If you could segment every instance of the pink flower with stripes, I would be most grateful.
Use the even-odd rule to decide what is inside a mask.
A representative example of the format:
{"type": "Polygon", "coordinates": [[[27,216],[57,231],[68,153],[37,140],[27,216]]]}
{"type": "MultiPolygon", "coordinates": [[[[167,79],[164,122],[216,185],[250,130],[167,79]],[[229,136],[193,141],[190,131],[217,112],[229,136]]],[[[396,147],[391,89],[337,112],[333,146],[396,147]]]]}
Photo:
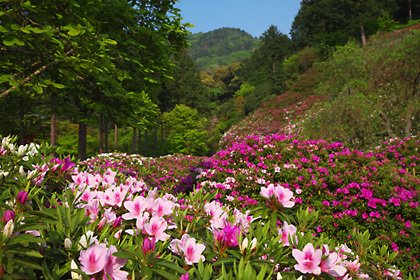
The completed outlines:
{"type": "Polygon", "coordinates": [[[174,252],[184,257],[186,264],[191,265],[194,263],[198,263],[201,259],[204,263],[205,258],[202,254],[205,248],[206,247],[202,244],[197,244],[195,238],[191,237],[187,234],[184,234],[181,239],[181,240],[176,239],[171,242],[170,245],[170,249],[174,252]]]}
{"type": "Polygon", "coordinates": [[[312,244],[308,242],[305,246],[302,251],[297,249],[292,249],[292,254],[295,259],[298,263],[293,267],[297,270],[305,274],[310,273],[316,275],[321,275],[321,270],[320,265],[322,257],[322,252],[319,248],[315,250],[312,244]]]}

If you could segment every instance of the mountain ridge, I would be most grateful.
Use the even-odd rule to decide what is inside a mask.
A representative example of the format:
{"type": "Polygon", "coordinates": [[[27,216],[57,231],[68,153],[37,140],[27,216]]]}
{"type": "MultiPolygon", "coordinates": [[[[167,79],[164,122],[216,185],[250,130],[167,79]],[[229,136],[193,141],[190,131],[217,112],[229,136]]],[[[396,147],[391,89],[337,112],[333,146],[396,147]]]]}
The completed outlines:
{"type": "Polygon", "coordinates": [[[190,49],[190,55],[200,69],[204,69],[216,67],[222,65],[226,65],[234,63],[250,57],[253,50],[258,44],[258,39],[246,32],[238,28],[227,27],[223,27],[210,31],[191,34],[189,39],[191,44],[190,49]]]}

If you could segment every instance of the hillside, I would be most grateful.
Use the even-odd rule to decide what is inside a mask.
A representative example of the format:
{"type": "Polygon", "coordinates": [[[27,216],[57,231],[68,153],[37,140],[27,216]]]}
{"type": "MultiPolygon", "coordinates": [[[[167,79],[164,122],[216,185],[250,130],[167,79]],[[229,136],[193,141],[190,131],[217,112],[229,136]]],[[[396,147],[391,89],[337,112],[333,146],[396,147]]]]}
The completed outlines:
{"type": "MultiPolygon", "coordinates": [[[[304,138],[323,139],[343,142],[355,148],[363,148],[375,146],[389,138],[400,137],[409,137],[418,134],[420,129],[417,119],[419,115],[419,74],[420,24],[407,28],[373,36],[364,49],[353,42],[339,48],[328,60],[315,62],[312,68],[289,81],[289,91],[278,96],[271,98],[256,110],[226,132],[220,142],[222,147],[239,139],[246,138],[249,134],[268,135],[275,133],[297,133],[304,138]]],[[[296,60],[304,60],[305,52],[296,53],[296,60]]]]}
{"type": "Polygon", "coordinates": [[[209,32],[192,34],[190,37],[191,46],[190,50],[192,58],[195,60],[200,69],[204,69],[221,65],[227,65],[241,60],[250,57],[252,51],[256,46],[259,41],[246,32],[236,28],[221,28],[209,32]]]}

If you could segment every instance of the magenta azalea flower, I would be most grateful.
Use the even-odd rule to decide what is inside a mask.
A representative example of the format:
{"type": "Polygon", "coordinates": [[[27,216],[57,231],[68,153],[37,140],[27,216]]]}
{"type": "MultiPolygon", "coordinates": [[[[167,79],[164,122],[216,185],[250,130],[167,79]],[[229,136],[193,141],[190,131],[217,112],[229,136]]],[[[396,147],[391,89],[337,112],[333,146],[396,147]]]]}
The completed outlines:
{"type": "Polygon", "coordinates": [[[108,251],[105,245],[106,244],[99,244],[91,247],[86,250],[81,251],[80,254],[79,260],[82,266],[81,270],[85,272],[87,275],[91,275],[99,272],[104,269],[105,266],[107,262],[107,251],[108,251]]]}
{"type": "Polygon", "coordinates": [[[214,236],[217,241],[224,246],[231,247],[238,246],[238,238],[241,233],[241,231],[240,227],[235,225],[231,225],[230,223],[227,223],[222,230],[214,230],[214,236]]]}
{"type": "Polygon", "coordinates": [[[6,210],[3,215],[2,217],[2,221],[5,223],[6,223],[10,220],[14,220],[15,216],[16,216],[14,211],[10,210],[6,210]]]}
{"type": "Polygon", "coordinates": [[[309,273],[317,275],[321,274],[321,270],[320,265],[322,257],[322,252],[319,248],[315,250],[312,244],[308,242],[305,246],[303,250],[293,249],[292,254],[295,259],[298,263],[293,267],[297,270],[305,274],[309,273]]]}

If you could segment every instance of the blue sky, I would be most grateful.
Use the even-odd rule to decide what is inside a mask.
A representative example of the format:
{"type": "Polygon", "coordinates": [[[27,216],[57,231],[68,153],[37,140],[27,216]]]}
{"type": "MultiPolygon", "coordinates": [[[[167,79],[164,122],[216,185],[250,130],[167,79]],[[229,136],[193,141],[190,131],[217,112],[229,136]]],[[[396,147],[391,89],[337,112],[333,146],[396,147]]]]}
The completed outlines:
{"type": "Polygon", "coordinates": [[[195,25],[189,29],[193,33],[210,31],[222,27],[230,27],[239,28],[249,33],[255,37],[259,37],[272,24],[278,27],[280,31],[288,35],[294,18],[298,11],[300,6],[300,0],[180,0],[176,5],[181,11],[181,15],[185,21],[195,25]]]}

